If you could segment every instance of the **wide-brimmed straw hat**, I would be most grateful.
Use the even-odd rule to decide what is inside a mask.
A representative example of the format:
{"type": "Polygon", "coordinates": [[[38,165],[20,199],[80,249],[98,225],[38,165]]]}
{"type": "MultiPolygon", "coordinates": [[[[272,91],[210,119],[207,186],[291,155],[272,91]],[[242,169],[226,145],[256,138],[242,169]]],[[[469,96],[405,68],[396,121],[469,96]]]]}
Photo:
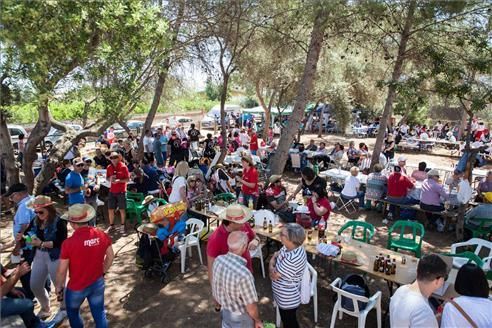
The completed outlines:
{"type": "Polygon", "coordinates": [[[146,196],[142,202],[142,205],[146,205],[152,202],[155,198],[153,195],[150,195],[146,196]]]}
{"type": "Polygon", "coordinates": [[[32,200],[28,202],[26,206],[31,209],[37,209],[46,207],[55,204],[55,202],[51,200],[51,197],[43,195],[38,195],[40,196],[37,196],[32,200]]]}
{"type": "Polygon", "coordinates": [[[269,179],[270,184],[272,184],[278,181],[282,178],[282,175],[272,175],[269,179]]]}
{"type": "Polygon", "coordinates": [[[156,224],[152,223],[146,223],[148,224],[143,224],[137,227],[137,231],[141,232],[139,233],[144,233],[152,235],[155,235],[157,231],[158,227],[156,224]]]}
{"type": "Polygon", "coordinates": [[[359,266],[363,265],[363,263],[359,261],[359,259],[356,253],[352,251],[343,251],[341,257],[341,262],[357,266],[359,266]]]}
{"type": "Polygon", "coordinates": [[[70,222],[77,223],[84,223],[89,221],[95,217],[96,213],[94,209],[91,205],[87,204],[74,204],[68,208],[68,210],[61,218],[70,222]]]}
{"type": "Polygon", "coordinates": [[[252,216],[252,214],[250,210],[246,207],[242,205],[238,204],[232,204],[227,207],[225,211],[224,211],[219,214],[219,219],[222,220],[226,220],[235,223],[242,224],[248,221],[252,216]]]}
{"type": "Polygon", "coordinates": [[[242,155],[241,159],[246,161],[247,162],[252,166],[256,165],[255,164],[253,160],[252,156],[246,153],[242,155]]]}

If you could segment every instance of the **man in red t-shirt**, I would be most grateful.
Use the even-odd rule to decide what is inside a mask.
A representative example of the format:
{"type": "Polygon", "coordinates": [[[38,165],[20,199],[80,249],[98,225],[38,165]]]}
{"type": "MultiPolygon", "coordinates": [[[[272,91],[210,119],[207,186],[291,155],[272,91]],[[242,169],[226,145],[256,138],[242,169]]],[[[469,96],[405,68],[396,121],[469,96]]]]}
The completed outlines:
{"type": "Polygon", "coordinates": [[[254,130],[250,129],[249,131],[250,141],[249,148],[251,152],[253,155],[257,155],[258,147],[258,138],[256,133],[254,130]]]}
{"type": "MultiPolygon", "coordinates": [[[[402,170],[400,166],[394,166],[394,172],[389,175],[387,185],[388,186],[387,193],[387,200],[393,203],[400,204],[414,204],[418,202],[407,196],[409,190],[415,187],[411,180],[407,176],[402,174],[402,170]]],[[[390,212],[394,215],[395,210],[395,206],[390,205],[390,212]]]]}
{"type": "Polygon", "coordinates": [[[68,212],[61,218],[68,221],[74,230],[73,235],[62,243],[60,259],[56,279],[56,289],[59,300],[62,301],[66,277],[68,272],[70,277],[66,290],[65,299],[67,314],[71,327],[84,327],[79,312],[81,304],[87,298],[96,327],[108,327],[104,307],[104,292],[105,286],[103,277],[110,267],[114,258],[111,239],[106,233],[99,229],[88,225],[89,221],[96,215],[94,208],[87,204],[76,204],[69,207],[68,212]]]}
{"type": "Polygon", "coordinates": [[[114,219],[115,209],[118,208],[120,213],[121,220],[120,233],[125,233],[126,201],[127,184],[130,176],[128,168],[121,160],[121,155],[116,152],[112,152],[110,156],[111,163],[107,168],[106,179],[111,183],[108,198],[108,214],[110,226],[106,232],[111,231],[114,226],[114,219]]]}
{"type": "Polygon", "coordinates": [[[207,262],[208,272],[210,283],[212,280],[212,273],[213,263],[216,257],[227,254],[229,250],[228,251],[227,239],[230,233],[234,231],[242,231],[246,233],[248,237],[248,248],[242,256],[246,259],[248,269],[252,272],[252,262],[249,250],[255,250],[259,245],[259,239],[251,228],[247,222],[252,216],[251,211],[247,208],[238,204],[231,204],[219,216],[222,221],[222,223],[213,233],[209,238],[207,245],[207,262]]]}

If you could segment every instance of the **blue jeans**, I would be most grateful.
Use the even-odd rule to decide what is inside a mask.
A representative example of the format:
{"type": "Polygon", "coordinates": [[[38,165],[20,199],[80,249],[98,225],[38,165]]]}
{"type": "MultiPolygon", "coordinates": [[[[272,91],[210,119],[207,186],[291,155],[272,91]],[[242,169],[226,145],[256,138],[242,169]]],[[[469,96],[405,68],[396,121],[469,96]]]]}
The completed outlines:
{"type": "Polygon", "coordinates": [[[257,197],[253,195],[246,195],[241,192],[241,193],[243,197],[243,205],[247,207],[249,206],[249,200],[252,199],[253,203],[253,209],[256,209],[257,197]]]}
{"type": "MultiPolygon", "coordinates": [[[[414,200],[411,198],[407,197],[395,198],[388,196],[387,195],[386,199],[391,202],[404,205],[408,205],[415,204],[414,200]]],[[[394,215],[395,215],[395,208],[397,208],[393,205],[390,205],[389,207],[389,211],[394,215]]]]}
{"type": "Polygon", "coordinates": [[[1,318],[16,315],[20,315],[26,327],[38,327],[40,324],[40,320],[34,313],[34,305],[31,299],[23,298],[25,299],[19,298],[6,297],[1,299],[1,318]]]}
{"type": "Polygon", "coordinates": [[[248,314],[238,313],[231,312],[230,310],[226,309],[222,309],[221,313],[222,321],[222,328],[234,328],[253,327],[254,323],[252,319],[248,314]]]}
{"type": "Polygon", "coordinates": [[[67,288],[66,290],[65,299],[67,314],[71,328],[80,328],[85,327],[79,312],[82,303],[87,298],[94,321],[97,328],[104,328],[108,327],[104,306],[104,293],[105,287],[104,280],[102,277],[85,289],[78,291],[73,291],[67,288]]]}

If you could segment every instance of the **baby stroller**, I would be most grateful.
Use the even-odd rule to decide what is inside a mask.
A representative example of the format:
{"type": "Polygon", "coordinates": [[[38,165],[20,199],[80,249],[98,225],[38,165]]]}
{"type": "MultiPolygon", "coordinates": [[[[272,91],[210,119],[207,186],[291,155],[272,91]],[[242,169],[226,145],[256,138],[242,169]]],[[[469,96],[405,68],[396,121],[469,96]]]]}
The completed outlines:
{"type": "Polygon", "coordinates": [[[162,241],[152,232],[148,229],[155,229],[150,227],[151,224],[143,224],[137,228],[137,234],[139,242],[137,252],[137,264],[144,271],[144,275],[147,279],[158,275],[162,283],[169,283],[168,271],[172,262],[177,256],[176,251],[171,244],[171,240],[173,240],[176,235],[171,236],[162,241]]]}
{"type": "Polygon", "coordinates": [[[137,229],[137,234],[139,241],[136,256],[137,265],[141,267],[144,272],[144,276],[149,278],[155,276],[159,276],[162,283],[170,282],[167,273],[171,264],[179,254],[179,249],[174,245],[183,238],[186,228],[186,222],[179,220],[183,211],[178,210],[168,217],[159,216],[165,211],[176,205],[168,204],[157,208],[151,215],[151,221],[157,223],[151,223],[140,225],[137,229]]]}

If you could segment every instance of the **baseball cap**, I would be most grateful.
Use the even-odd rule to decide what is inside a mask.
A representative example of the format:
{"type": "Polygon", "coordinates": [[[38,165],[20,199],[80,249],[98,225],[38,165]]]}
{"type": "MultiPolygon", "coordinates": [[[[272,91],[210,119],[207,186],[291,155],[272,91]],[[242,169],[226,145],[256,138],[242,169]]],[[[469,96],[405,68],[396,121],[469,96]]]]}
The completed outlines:
{"type": "Polygon", "coordinates": [[[78,157],[76,158],[72,161],[73,165],[78,166],[76,165],[83,164],[84,164],[84,160],[83,162],[82,158],[78,157]]]}
{"type": "Polygon", "coordinates": [[[11,196],[13,193],[20,192],[25,192],[28,190],[26,185],[22,183],[16,183],[9,187],[9,188],[7,192],[4,196],[7,197],[11,196]]]}

